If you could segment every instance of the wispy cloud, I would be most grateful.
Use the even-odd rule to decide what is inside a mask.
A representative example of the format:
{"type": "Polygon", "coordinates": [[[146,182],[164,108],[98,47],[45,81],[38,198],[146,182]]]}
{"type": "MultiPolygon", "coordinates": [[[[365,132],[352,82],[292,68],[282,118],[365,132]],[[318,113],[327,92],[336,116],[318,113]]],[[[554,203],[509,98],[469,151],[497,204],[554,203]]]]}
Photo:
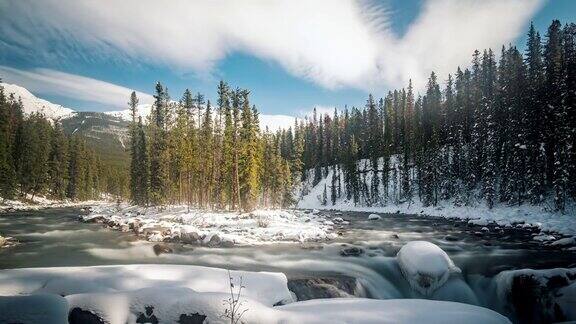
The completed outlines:
{"type": "Polygon", "coordinates": [[[408,78],[413,78],[418,86],[434,68],[441,76],[453,71],[457,65],[468,65],[473,49],[491,47],[496,48],[514,40],[544,0],[426,0],[417,19],[400,39],[389,28],[392,18],[386,8],[367,5],[367,1],[343,0],[280,0],[272,1],[250,0],[225,0],[203,1],[173,0],[168,3],[154,0],[93,1],[85,0],[20,0],[0,3],[0,34],[5,40],[0,43],[0,50],[20,51],[22,55],[37,56],[45,59],[62,60],[68,55],[80,56],[88,61],[96,57],[105,56],[114,59],[167,65],[181,72],[209,73],[217,62],[233,51],[245,52],[264,59],[277,62],[293,75],[313,81],[327,88],[346,86],[372,91],[388,87],[406,86],[408,78]]]}
{"type": "MultiPolygon", "coordinates": [[[[5,82],[17,84],[25,87],[30,91],[46,95],[56,95],[74,99],[106,105],[110,108],[125,108],[130,94],[133,90],[121,86],[98,80],[81,76],[48,69],[43,69],[21,70],[5,66],[0,66],[0,75],[5,82]]],[[[137,91],[140,103],[153,103],[153,98],[151,95],[137,91]]]]}

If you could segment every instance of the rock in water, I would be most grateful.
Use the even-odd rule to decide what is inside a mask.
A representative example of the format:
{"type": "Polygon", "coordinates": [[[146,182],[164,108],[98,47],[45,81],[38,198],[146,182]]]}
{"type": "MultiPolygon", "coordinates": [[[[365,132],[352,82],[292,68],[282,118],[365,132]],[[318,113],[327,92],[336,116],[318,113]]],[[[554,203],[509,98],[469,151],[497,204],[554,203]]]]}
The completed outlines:
{"type": "Polygon", "coordinates": [[[371,214],[368,216],[368,220],[380,220],[381,218],[382,217],[377,214],[371,214]]]}
{"type": "Polygon", "coordinates": [[[448,279],[451,272],[460,272],[460,269],[454,265],[452,261],[444,251],[436,245],[432,243],[424,241],[412,241],[403,246],[398,253],[396,257],[401,271],[406,280],[408,281],[412,288],[426,296],[430,296],[435,290],[443,285],[448,279]]]}
{"type": "Polygon", "coordinates": [[[70,312],[68,318],[68,324],[104,324],[106,323],[99,317],[93,313],[89,311],[82,310],[81,308],[75,307],[70,312]]]}
{"type": "Polygon", "coordinates": [[[352,256],[357,257],[358,257],[364,254],[365,253],[364,249],[363,249],[359,247],[346,247],[348,248],[344,248],[340,251],[340,255],[346,257],[352,256]]]}
{"type": "Polygon", "coordinates": [[[157,245],[156,243],[153,247],[154,252],[157,256],[164,253],[173,253],[173,251],[171,247],[165,244],[159,243],[157,245]]]}
{"type": "Polygon", "coordinates": [[[181,324],[203,324],[207,316],[198,313],[194,313],[192,314],[181,314],[178,323],[181,324]]]}

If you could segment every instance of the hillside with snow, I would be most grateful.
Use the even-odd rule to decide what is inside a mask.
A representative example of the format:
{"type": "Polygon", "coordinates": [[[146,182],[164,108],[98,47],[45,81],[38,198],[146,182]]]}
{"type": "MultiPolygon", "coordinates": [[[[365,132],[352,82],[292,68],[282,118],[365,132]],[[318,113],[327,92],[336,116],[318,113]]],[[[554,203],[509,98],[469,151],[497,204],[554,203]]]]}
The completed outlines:
{"type": "Polygon", "coordinates": [[[54,120],[71,117],[74,113],[74,110],[62,106],[37,97],[25,88],[14,84],[4,83],[0,83],[0,85],[4,88],[4,92],[7,97],[13,96],[15,100],[21,99],[23,106],[23,112],[26,114],[39,113],[43,114],[46,118],[54,120]]]}
{"type": "MultiPolygon", "coordinates": [[[[287,129],[294,126],[295,117],[286,115],[275,115],[259,114],[260,128],[264,131],[267,127],[269,131],[274,132],[281,129],[287,129]]],[[[130,109],[126,109],[124,110],[103,112],[110,116],[116,117],[128,122],[132,122],[132,118],[130,109]]],[[[140,116],[144,119],[149,116],[151,112],[152,106],[151,104],[141,104],[137,106],[138,116],[140,116]]]]}

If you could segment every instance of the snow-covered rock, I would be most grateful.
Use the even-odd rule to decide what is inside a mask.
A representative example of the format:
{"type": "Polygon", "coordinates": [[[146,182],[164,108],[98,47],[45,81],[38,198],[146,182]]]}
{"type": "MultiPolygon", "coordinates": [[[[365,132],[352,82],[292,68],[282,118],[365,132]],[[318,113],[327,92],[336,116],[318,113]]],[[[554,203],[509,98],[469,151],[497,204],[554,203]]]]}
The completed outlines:
{"type": "Polygon", "coordinates": [[[381,218],[381,216],[377,214],[371,214],[369,215],[368,216],[368,220],[380,220],[381,218]]]}
{"type": "Polygon", "coordinates": [[[539,234],[541,235],[535,235],[533,238],[533,240],[543,242],[547,241],[551,241],[555,240],[555,236],[551,235],[543,234],[539,234]]]}
{"type": "Polygon", "coordinates": [[[0,248],[5,248],[14,246],[18,244],[19,243],[15,238],[11,237],[4,236],[0,235],[0,248]]]}
{"type": "MultiPolygon", "coordinates": [[[[184,265],[165,265],[143,264],[141,265],[129,265],[107,266],[51,268],[33,268],[11,269],[0,271],[0,295],[13,295],[47,293],[67,296],[75,294],[90,293],[104,293],[162,287],[167,288],[173,287],[188,288],[198,292],[229,293],[229,286],[228,273],[226,269],[184,265]]],[[[283,273],[236,271],[229,271],[234,280],[241,278],[246,287],[243,291],[244,296],[249,297],[266,305],[272,305],[279,303],[292,302],[292,296],[287,288],[287,278],[283,273]]]]}
{"type": "Polygon", "coordinates": [[[88,317],[95,320],[112,324],[137,323],[187,323],[193,319],[206,323],[230,323],[225,315],[229,309],[230,287],[235,294],[242,285],[237,307],[243,323],[295,323],[431,323],[510,323],[505,317],[485,308],[459,303],[416,299],[396,299],[380,300],[360,298],[319,299],[293,303],[284,274],[274,273],[233,271],[229,273],[223,269],[188,266],[158,265],[130,265],[126,266],[20,269],[0,271],[0,294],[5,295],[35,294],[27,296],[0,296],[0,323],[67,323],[69,318],[74,319],[75,323],[81,323],[88,317]],[[234,285],[230,286],[230,276],[234,285]]]}
{"type": "Polygon", "coordinates": [[[576,238],[574,237],[569,237],[567,238],[563,238],[551,243],[551,245],[556,246],[565,246],[576,245],[576,238]]]}
{"type": "Polygon", "coordinates": [[[512,270],[501,272],[492,279],[492,283],[495,293],[493,304],[506,306],[500,311],[508,315],[520,322],[547,323],[569,321],[576,321],[576,285],[576,268],[569,269],[563,268],[537,270],[529,269],[512,270]]]}
{"type": "Polygon", "coordinates": [[[339,298],[337,299],[318,299],[295,303],[274,308],[285,314],[273,318],[272,323],[335,323],[339,324],[350,323],[391,323],[399,324],[418,323],[437,324],[456,323],[479,324],[491,323],[495,324],[511,323],[507,318],[493,311],[480,307],[458,303],[417,299],[397,299],[379,300],[360,298],[339,298]]]}
{"type": "Polygon", "coordinates": [[[401,271],[403,275],[413,289],[426,296],[430,295],[447,281],[452,272],[460,272],[460,270],[443,250],[434,244],[426,241],[411,241],[401,248],[396,257],[401,271]]]}
{"type": "Polygon", "coordinates": [[[162,209],[131,206],[124,205],[119,208],[116,204],[110,204],[94,207],[91,213],[82,217],[84,221],[102,223],[112,228],[124,231],[133,231],[150,241],[158,242],[167,241],[177,241],[190,244],[198,244],[215,247],[227,247],[237,245],[251,245],[281,242],[297,242],[297,243],[333,240],[337,235],[334,231],[334,222],[321,215],[306,215],[301,211],[269,210],[258,210],[248,213],[222,212],[209,212],[197,210],[190,210],[185,206],[167,206],[162,209]]]}
{"type": "Polygon", "coordinates": [[[485,219],[473,219],[468,221],[468,224],[472,225],[481,226],[486,226],[490,223],[485,219]]]}

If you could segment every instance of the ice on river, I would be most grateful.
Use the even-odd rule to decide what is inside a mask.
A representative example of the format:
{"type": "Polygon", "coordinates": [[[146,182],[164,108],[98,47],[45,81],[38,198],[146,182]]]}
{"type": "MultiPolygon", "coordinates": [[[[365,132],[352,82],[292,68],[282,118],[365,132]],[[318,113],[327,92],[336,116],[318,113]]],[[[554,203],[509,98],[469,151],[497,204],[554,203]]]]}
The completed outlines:
{"type": "Polygon", "coordinates": [[[432,243],[424,241],[411,241],[404,245],[397,254],[397,260],[402,273],[406,280],[410,283],[411,287],[425,296],[429,296],[446,282],[452,272],[460,272],[460,268],[456,267],[448,255],[440,248],[436,245],[432,243]]]}
{"type": "Polygon", "coordinates": [[[237,305],[238,309],[237,315],[243,313],[241,320],[245,323],[385,323],[510,323],[505,317],[485,308],[458,303],[415,299],[396,299],[380,300],[357,298],[320,299],[294,303],[284,274],[279,273],[232,271],[229,276],[225,269],[175,265],[126,265],[89,267],[18,269],[0,271],[0,294],[9,296],[0,297],[0,322],[66,323],[72,317],[96,317],[110,324],[145,322],[174,323],[190,322],[197,320],[212,323],[230,323],[225,316],[229,308],[230,288],[235,294],[242,285],[237,305]],[[230,277],[234,286],[230,285],[230,277]]]}
{"type": "Polygon", "coordinates": [[[284,242],[300,242],[323,241],[333,239],[336,235],[333,230],[333,223],[327,222],[325,218],[318,214],[308,214],[302,211],[270,210],[259,210],[248,213],[222,212],[210,212],[194,210],[190,210],[185,206],[170,206],[160,209],[131,206],[101,205],[93,208],[90,214],[82,217],[86,221],[95,221],[104,223],[111,227],[125,231],[132,231],[144,236],[151,241],[167,241],[176,240],[181,242],[211,246],[250,245],[284,242]]]}

